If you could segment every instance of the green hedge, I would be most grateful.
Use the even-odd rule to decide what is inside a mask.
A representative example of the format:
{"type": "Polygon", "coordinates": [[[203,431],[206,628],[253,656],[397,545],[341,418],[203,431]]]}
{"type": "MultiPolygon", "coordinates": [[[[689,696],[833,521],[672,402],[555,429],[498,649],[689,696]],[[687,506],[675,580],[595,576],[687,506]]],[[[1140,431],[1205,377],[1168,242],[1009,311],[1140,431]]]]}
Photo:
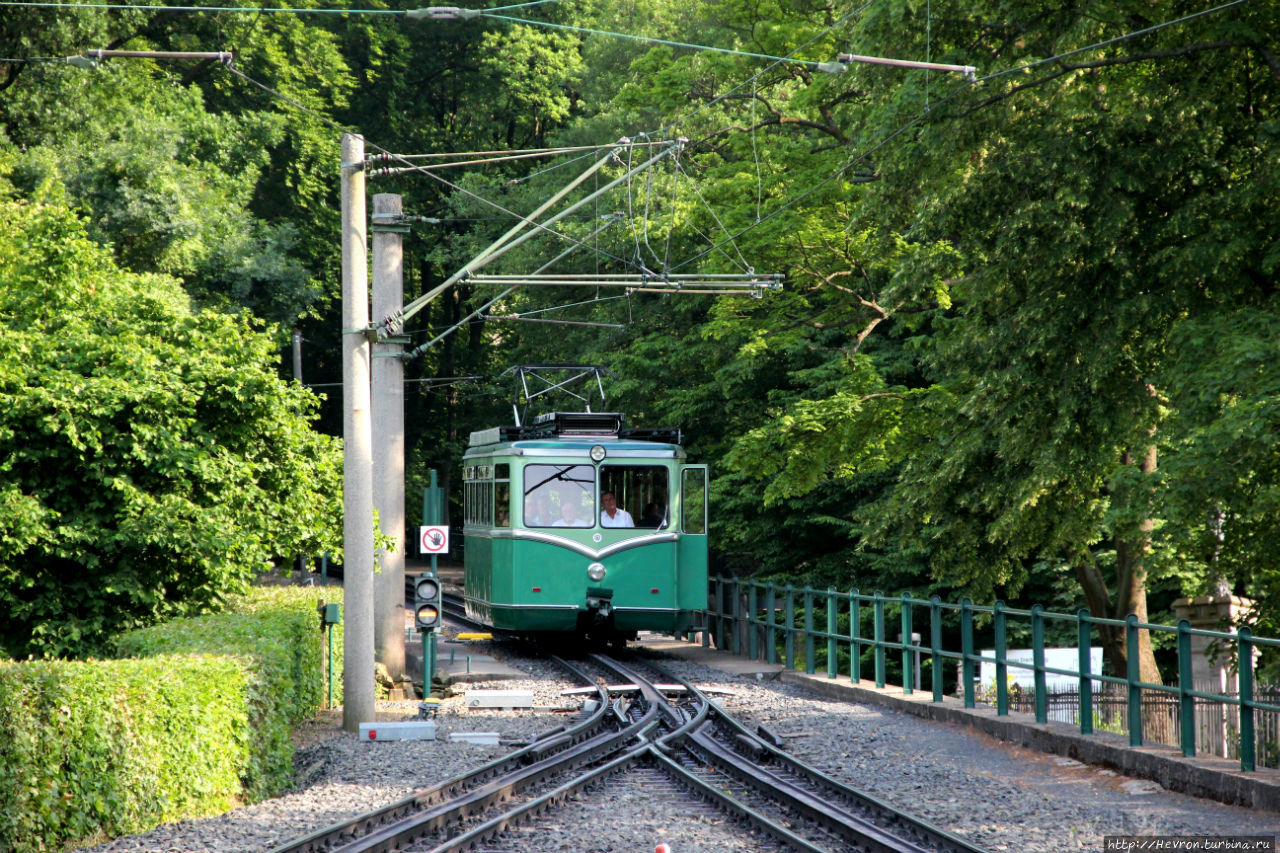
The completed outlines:
{"type": "Polygon", "coordinates": [[[251,692],[249,660],[234,657],[159,656],[145,659],[83,662],[41,661],[0,663],[0,850],[25,851],[59,850],[65,842],[140,832],[161,822],[223,811],[238,802],[250,763],[248,710],[251,692]]]}
{"type": "MultiPolygon", "coordinates": [[[[324,699],[324,638],[319,629],[318,600],[341,601],[341,590],[333,588],[289,587],[259,587],[234,604],[231,612],[178,620],[121,635],[116,645],[119,656],[143,656],[175,653],[245,655],[255,660],[250,674],[249,723],[252,730],[250,771],[245,778],[245,794],[251,801],[273,796],[285,788],[292,777],[291,726],[313,717],[324,699]]],[[[340,653],[335,655],[335,682],[340,685],[340,653]]],[[[335,703],[341,700],[335,690],[335,703]]]]}
{"type": "MultiPolygon", "coordinates": [[[[67,843],[139,832],[166,821],[209,814],[281,792],[292,778],[291,725],[312,718],[324,698],[324,642],[316,609],[317,600],[341,602],[341,588],[256,588],[227,613],[179,620],[119,637],[120,660],[77,662],[0,662],[0,851],[55,851],[67,843]]],[[[335,703],[341,700],[341,625],[335,643],[335,703]]]]}

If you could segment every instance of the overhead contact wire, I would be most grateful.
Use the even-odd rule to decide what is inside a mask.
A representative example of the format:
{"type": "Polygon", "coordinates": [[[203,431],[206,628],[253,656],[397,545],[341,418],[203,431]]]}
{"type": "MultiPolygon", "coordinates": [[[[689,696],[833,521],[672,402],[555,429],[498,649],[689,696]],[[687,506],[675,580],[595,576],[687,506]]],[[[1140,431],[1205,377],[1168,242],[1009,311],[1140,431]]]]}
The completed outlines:
{"type": "MultiPolygon", "coordinates": [[[[893,131],[869,149],[851,157],[846,163],[800,194],[785,201],[754,224],[747,226],[726,239],[671,267],[673,272],[704,257],[714,251],[721,251],[724,244],[733,241],[789,209],[834,181],[906,131],[933,115],[937,108],[952,101],[975,85],[1108,46],[1245,4],[1253,0],[1232,0],[1227,3],[1205,10],[1031,62],[966,81],[952,93],[893,131]]],[[[689,117],[710,106],[713,101],[693,112],[689,117]]],[[[871,0],[857,11],[867,8],[875,0],[871,0]]],[[[735,91],[730,89],[722,98],[735,91]]]]}
{"type": "Polygon", "coordinates": [[[652,44],[703,51],[768,60],[775,63],[786,62],[817,68],[821,63],[817,61],[796,59],[733,49],[616,32],[572,25],[526,19],[500,14],[494,14],[486,10],[477,10],[481,17],[538,27],[576,32],[585,34],[606,36],[652,44]]]}
{"type": "MultiPolygon", "coordinates": [[[[536,222],[476,193],[466,189],[424,168],[405,161],[398,155],[366,139],[366,144],[380,153],[404,163],[412,171],[418,171],[447,187],[533,227],[566,241],[590,248],[571,236],[550,228],[545,224],[536,222]]],[[[234,74],[271,95],[318,119],[327,126],[344,133],[358,134],[357,130],[345,127],[293,99],[250,77],[232,66],[223,66],[234,74]]],[[[625,259],[594,247],[598,253],[625,266],[629,263],[625,259]]]]}
{"type": "Polygon", "coordinates": [[[269,13],[296,14],[329,14],[378,15],[405,16],[405,10],[354,9],[350,8],[333,9],[311,8],[208,6],[151,5],[139,4],[91,3],[53,2],[46,0],[39,2],[18,2],[18,0],[2,0],[0,6],[20,7],[158,11],[175,12],[223,12],[252,14],[269,13]]]}

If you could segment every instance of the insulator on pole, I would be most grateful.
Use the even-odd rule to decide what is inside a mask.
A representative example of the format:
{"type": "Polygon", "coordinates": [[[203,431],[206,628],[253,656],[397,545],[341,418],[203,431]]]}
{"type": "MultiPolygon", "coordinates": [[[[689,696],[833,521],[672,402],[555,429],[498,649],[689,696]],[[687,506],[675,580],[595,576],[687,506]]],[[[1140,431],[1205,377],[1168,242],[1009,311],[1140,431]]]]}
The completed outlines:
{"type": "Polygon", "coordinates": [[[405,14],[408,19],[450,20],[461,20],[475,18],[481,16],[481,10],[465,9],[458,7],[425,7],[417,9],[408,10],[405,14]]]}

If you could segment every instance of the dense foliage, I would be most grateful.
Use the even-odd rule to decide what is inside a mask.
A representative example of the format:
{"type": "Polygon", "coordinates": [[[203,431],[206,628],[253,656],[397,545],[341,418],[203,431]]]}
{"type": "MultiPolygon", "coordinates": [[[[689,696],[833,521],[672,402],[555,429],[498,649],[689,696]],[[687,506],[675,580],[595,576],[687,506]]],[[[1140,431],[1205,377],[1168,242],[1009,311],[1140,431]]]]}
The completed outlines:
{"type": "Polygon", "coordinates": [[[306,417],[315,405],[310,393],[277,377],[277,343],[249,318],[193,308],[178,282],[162,276],[132,274],[118,269],[106,251],[87,240],[81,220],[55,200],[0,199],[0,513],[0,600],[7,615],[0,642],[11,656],[63,656],[94,648],[110,633],[169,616],[210,610],[246,584],[274,558],[334,546],[333,531],[340,493],[336,442],[311,430],[306,417]]]}
{"type": "Polygon", "coordinates": [[[6,736],[0,756],[0,847],[18,853],[60,849],[64,843],[88,840],[102,832],[113,836],[146,830],[160,822],[224,811],[241,799],[243,779],[248,778],[251,731],[248,725],[251,671],[244,659],[226,656],[161,656],[139,660],[7,662],[0,665],[0,715],[6,736]]]}
{"type": "MultiPolygon", "coordinates": [[[[1226,590],[1256,599],[1262,631],[1277,633],[1280,569],[1272,548],[1277,516],[1277,319],[1280,13],[1258,0],[1207,13],[1187,3],[883,2],[848,8],[802,0],[619,3],[567,0],[510,11],[511,20],[429,21],[382,15],[314,16],[22,10],[0,25],[8,56],[65,56],[90,45],[236,51],[236,68],[288,101],[215,64],[107,63],[92,73],[57,63],[12,64],[0,81],[0,110],[19,194],[29,198],[56,185],[130,269],[176,275],[199,305],[248,310],[304,330],[309,381],[337,381],[336,254],[336,123],[363,131],[372,147],[421,154],[684,138],[681,151],[556,226],[568,238],[532,240],[489,269],[524,273],[555,259],[554,271],[784,272],[787,289],[758,300],[669,295],[524,288],[465,322],[410,365],[411,379],[482,375],[482,383],[415,383],[408,398],[414,479],[437,467],[447,490],[468,431],[510,418],[501,371],[515,362],[603,362],[617,373],[608,401],[640,424],[684,426],[697,459],[712,463],[720,568],[860,588],[1037,598],[1059,610],[1088,605],[1096,614],[1161,613],[1177,595],[1226,590]],[[860,64],[831,75],[814,66],[843,52],[976,66],[976,76],[860,64]],[[513,315],[618,324],[622,329],[514,322],[513,315]],[[749,51],[754,57],[689,49],[678,42],[749,51]],[[668,40],[665,45],[615,38],[608,31],[668,40]]],[[[411,298],[442,280],[582,170],[591,154],[373,178],[370,191],[403,193],[406,211],[433,217],[407,240],[406,291],[411,298]]],[[[416,343],[451,329],[497,291],[462,282],[415,317],[407,330],[416,343]]],[[[628,148],[574,194],[577,199],[653,151],[628,148]]],[[[338,429],[334,402],[320,410],[326,428],[338,429]]],[[[6,512],[35,511],[10,494],[6,512]]]]}
{"type": "Polygon", "coordinates": [[[0,803],[0,848],[18,853],[61,849],[64,844],[143,831],[163,822],[221,812],[239,803],[278,794],[292,779],[290,725],[313,716],[321,701],[323,639],[315,613],[318,597],[341,600],[341,589],[257,589],[218,616],[175,620],[162,627],[127,634],[119,641],[124,660],[0,662],[0,803]]]}

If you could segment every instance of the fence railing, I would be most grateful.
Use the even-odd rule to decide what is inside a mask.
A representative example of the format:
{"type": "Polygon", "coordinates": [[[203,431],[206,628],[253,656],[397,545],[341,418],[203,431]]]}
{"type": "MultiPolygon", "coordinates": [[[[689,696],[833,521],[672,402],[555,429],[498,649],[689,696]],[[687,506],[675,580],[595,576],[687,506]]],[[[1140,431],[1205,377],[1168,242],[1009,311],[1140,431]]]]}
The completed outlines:
{"type": "MultiPolygon", "coordinates": [[[[1196,698],[1195,703],[1195,738],[1197,754],[1211,755],[1239,760],[1239,707],[1196,698]]],[[[1178,747],[1182,735],[1178,696],[1169,693],[1154,695],[1144,693],[1142,703],[1145,735],[1155,742],[1178,747]]],[[[1100,685],[1094,692],[1092,710],[1095,728],[1120,734],[1128,734],[1126,690],[1116,685],[1100,685]]],[[[1268,767],[1280,767],[1280,714],[1264,712],[1255,715],[1255,749],[1257,763],[1268,767]]],[[[1051,686],[1046,697],[1048,720],[1079,725],[1080,697],[1075,690],[1064,687],[1056,690],[1051,686]]],[[[1015,684],[1009,691],[1010,711],[1033,713],[1035,697],[1032,691],[1021,689],[1015,684]]],[[[1254,700],[1258,703],[1280,704],[1280,686],[1255,683],[1254,700]]],[[[1229,698],[1236,695],[1232,689],[1223,690],[1220,684],[1205,681],[1195,688],[1202,693],[1221,692],[1229,698]]],[[[977,698],[978,702],[994,703],[994,686],[984,685],[977,698]]]]}
{"type": "Polygon", "coordinates": [[[933,702],[943,702],[945,662],[954,661],[959,665],[959,692],[967,709],[977,706],[975,684],[978,668],[982,662],[995,664],[994,699],[998,716],[1010,713],[1009,667],[1032,672],[1032,710],[1038,723],[1048,722],[1048,676],[1075,678],[1078,725],[1082,734],[1093,733],[1097,690],[1120,693],[1124,700],[1123,716],[1131,747],[1144,745],[1144,696],[1167,696],[1176,706],[1176,744],[1187,757],[1196,755],[1196,701],[1232,708],[1237,753],[1242,771],[1256,770],[1257,712],[1280,713],[1280,705],[1255,698],[1253,669],[1255,649],[1280,647],[1280,640],[1253,636],[1246,626],[1233,633],[1193,629],[1185,619],[1174,626],[1140,622],[1134,614],[1121,621],[1092,616],[1086,608],[1072,614],[1053,613],[1036,604],[1028,610],[1009,608],[1001,602],[982,607],[965,598],[958,604],[944,603],[937,595],[926,601],[905,595],[861,594],[856,588],[846,592],[719,577],[714,579],[714,603],[705,614],[717,647],[758,659],[796,669],[798,655],[806,672],[813,674],[823,657],[828,678],[839,678],[842,658],[849,659],[844,673],[856,683],[863,679],[863,650],[870,650],[872,675],[876,687],[885,688],[889,655],[900,656],[902,692],[912,695],[917,655],[927,656],[933,702]],[[1204,637],[1236,649],[1236,690],[1228,693],[1199,689],[1192,683],[1192,636],[1204,637]],[[1143,682],[1139,673],[1139,631],[1175,636],[1178,678],[1170,685],[1143,682]],[[1104,626],[1123,630],[1128,669],[1122,677],[1091,672],[1090,652],[1095,631],[1104,626]],[[1074,623],[1079,652],[1077,669],[1065,669],[1045,664],[1045,631],[1050,622],[1074,623]],[[1032,663],[1008,659],[1009,620],[1030,629],[1032,663]],[[989,658],[975,651],[976,622],[988,623],[995,654],[989,658]],[[898,642],[888,639],[891,620],[901,629],[898,642]],[[918,618],[928,640],[913,641],[918,618]],[[944,647],[944,634],[952,635],[951,645],[944,647]],[[952,631],[943,631],[946,620],[953,623],[952,631]],[[953,625],[958,620],[958,650],[953,625]]]}

